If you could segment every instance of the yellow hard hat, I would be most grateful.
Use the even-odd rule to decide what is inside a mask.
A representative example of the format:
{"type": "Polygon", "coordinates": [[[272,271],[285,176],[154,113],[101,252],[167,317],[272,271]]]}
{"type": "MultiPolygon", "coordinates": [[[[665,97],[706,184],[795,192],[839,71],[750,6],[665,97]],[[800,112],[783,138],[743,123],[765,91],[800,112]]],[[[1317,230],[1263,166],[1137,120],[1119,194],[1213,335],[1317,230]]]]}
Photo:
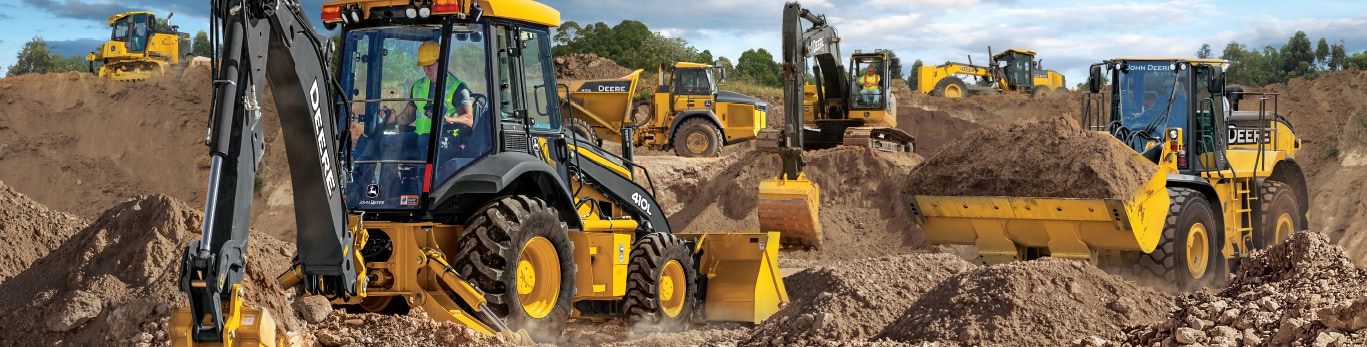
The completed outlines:
{"type": "Polygon", "coordinates": [[[438,58],[440,46],[434,41],[427,41],[422,43],[418,50],[417,58],[417,66],[422,67],[435,63],[438,58]]]}

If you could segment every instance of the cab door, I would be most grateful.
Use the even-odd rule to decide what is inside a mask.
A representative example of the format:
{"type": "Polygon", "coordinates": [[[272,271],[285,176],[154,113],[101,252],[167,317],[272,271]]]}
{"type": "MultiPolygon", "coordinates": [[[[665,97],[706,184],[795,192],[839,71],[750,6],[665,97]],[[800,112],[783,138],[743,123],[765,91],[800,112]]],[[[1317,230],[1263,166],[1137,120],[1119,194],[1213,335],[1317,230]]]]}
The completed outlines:
{"type": "MultiPolygon", "coordinates": [[[[545,29],[510,25],[501,25],[496,28],[500,69],[500,80],[510,82],[501,86],[501,102],[505,116],[525,115],[526,119],[522,121],[522,131],[511,131],[505,118],[504,136],[528,136],[526,148],[505,148],[514,151],[525,151],[537,157],[554,168],[563,181],[570,182],[567,168],[555,159],[561,157],[560,152],[567,149],[556,145],[561,138],[562,122],[559,113],[553,66],[551,62],[549,35],[545,29]]],[[[515,143],[521,141],[505,141],[505,143],[515,143]]]]}
{"type": "Polygon", "coordinates": [[[674,75],[674,111],[680,111],[702,109],[713,109],[715,88],[708,69],[689,68],[687,69],[678,69],[674,75]]]}

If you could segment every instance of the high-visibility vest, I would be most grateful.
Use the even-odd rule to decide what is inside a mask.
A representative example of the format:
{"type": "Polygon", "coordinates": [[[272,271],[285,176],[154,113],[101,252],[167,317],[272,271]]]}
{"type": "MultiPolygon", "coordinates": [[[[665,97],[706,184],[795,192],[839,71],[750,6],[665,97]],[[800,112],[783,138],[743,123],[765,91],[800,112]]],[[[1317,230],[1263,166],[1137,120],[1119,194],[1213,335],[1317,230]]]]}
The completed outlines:
{"type": "Polygon", "coordinates": [[[868,74],[860,77],[860,83],[864,90],[869,91],[876,91],[879,84],[879,76],[875,74],[868,74]]]}
{"type": "MultiPolygon", "coordinates": [[[[428,104],[428,100],[412,100],[417,116],[415,122],[415,132],[420,135],[430,133],[432,118],[426,113],[428,104]]],[[[451,113],[454,109],[453,100],[455,93],[462,88],[467,88],[465,83],[454,76],[448,74],[446,82],[447,85],[445,101],[446,111],[451,113]]],[[[414,83],[411,89],[411,97],[415,99],[424,99],[429,97],[431,81],[426,77],[423,77],[414,83]]]]}

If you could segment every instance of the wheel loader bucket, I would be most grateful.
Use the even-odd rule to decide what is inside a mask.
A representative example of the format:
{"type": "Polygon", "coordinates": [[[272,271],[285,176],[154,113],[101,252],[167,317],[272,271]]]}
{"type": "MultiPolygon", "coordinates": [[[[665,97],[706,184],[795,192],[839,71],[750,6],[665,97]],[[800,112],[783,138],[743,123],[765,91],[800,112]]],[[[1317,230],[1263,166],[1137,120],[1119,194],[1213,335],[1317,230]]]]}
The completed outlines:
{"type": "Polygon", "coordinates": [[[789,302],[777,261],[780,235],[776,232],[750,233],[686,233],[676,234],[680,239],[694,241],[695,253],[699,255],[697,262],[700,288],[705,288],[703,307],[706,321],[737,321],[758,324],[778,311],[780,304],[789,302]]]}
{"type": "Polygon", "coordinates": [[[822,232],[818,217],[820,201],[819,196],[819,187],[814,183],[806,179],[805,175],[800,175],[796,180],[767,179],[760,182],[758,205],[758,217],[761,231],[777,231],[783,234],[783,245],[807,248],[820,248],[822,240],[822,232]]]}
{"type": "Polygon", "coordinates": [[[911,220],[918,224],[928,240],[935,244],[976,245],[982,261],[988,265],[1025,259],[1022,250],[1033,247],[1041,255],[1092,261],[1092,250],[1112,250],[1152,252],[1158,243],[1169,207],[1169,197],[1166,190],[1166,173],[1159,171],[1128,199],[1087,199],[1008,197],[934,196],[901,195],[904,205],[911,220]]]}

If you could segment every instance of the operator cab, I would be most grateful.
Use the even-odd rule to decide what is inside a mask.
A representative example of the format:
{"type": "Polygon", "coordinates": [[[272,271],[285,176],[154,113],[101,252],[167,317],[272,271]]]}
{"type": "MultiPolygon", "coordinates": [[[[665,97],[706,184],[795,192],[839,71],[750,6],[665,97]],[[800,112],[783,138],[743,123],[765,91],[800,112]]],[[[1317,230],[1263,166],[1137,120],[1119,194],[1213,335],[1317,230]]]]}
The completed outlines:
{"type": "Polygon", "coordinates": [[[451,20],[404,18],[402,6],[393,8],[373,7],[368,20],[343,26],[338,82],[348,106],[342,114],[350,115],[349,179],[346,203],[349,209],[382,212],[414,212],[445,201],[431,194],[476,162],[506,149],[529,152],[528,141],[559,136],[561,126],[554,89],[554,74],[549,58],[550,43],[546,28],[487,19],[451,20]],[[397,11],[395,16],[374,15],[386,11],[397,11]]]}
{"type": "Polygon", "coordinates": [[[1033,62],[1034,56],[1033,52],[1013,49],[998,54],[993,58],[996,62],[996,67],[1002,69],[1004,78],[1007,85],[1014,86],[1018,89],[1023,88],[1026,90],[1034,86],[1033,71],[1033,62]]]}
{"type": "MultiPolygon", "coordinates": [[[[1094,65],[1089,83],[1098,83],[1101,66],[1105,66],[1110,70],[1111,88],[1109,95],[1111,102],[1109,122],[1105,129],[1128,146],[1156,162],[1168,128],[1180,128],[1185,148],[1178,155],[1179,168],[1192,171],[1206,171],[1227,168],[1227,162],[1222,154],[1226,148],[1224,128],[1229,110],[1224,93],[1223,66],[1227,63],[1214,59],[1117,59],[1094,65]],[[1188,155],[1199,159],[1188,162],[1188,155]]],[[[1091,88],[1095,92],[1100,88],[1095,86],[1091,88]]]]}
{"type": "Polygon", "coordinates": [[[151,27],[157,24],[154,14],[147,12],[132,12],[115,15],[111,18],[110,23],[112,28],[111,41],[126,42],[125,46],[128,53],[142,53],[146,51],[149,37],[152,31],[151,27]]]}
{"type": "Polygon", "coordinates": [[[897,64],[896,60],[887,60],[885,51],[878,49],[875,53],[865,54],[858,50],[851,57],[850,69],[848,73],[853,82],[850,105],[850,110],[883,110],[888,108],[886,104],[890,91],[890,81],[897,76],[890,76],[890,64],[897,64]]]}
{"type": "Polygon", "coordinates": [[[674,76],[674,81],[676,94],[683,95],[688,95],[711,96],[717,93],[717,83],[711,67],[703,64],[683,63],[679,63],[675,65],[674,76]]]}

